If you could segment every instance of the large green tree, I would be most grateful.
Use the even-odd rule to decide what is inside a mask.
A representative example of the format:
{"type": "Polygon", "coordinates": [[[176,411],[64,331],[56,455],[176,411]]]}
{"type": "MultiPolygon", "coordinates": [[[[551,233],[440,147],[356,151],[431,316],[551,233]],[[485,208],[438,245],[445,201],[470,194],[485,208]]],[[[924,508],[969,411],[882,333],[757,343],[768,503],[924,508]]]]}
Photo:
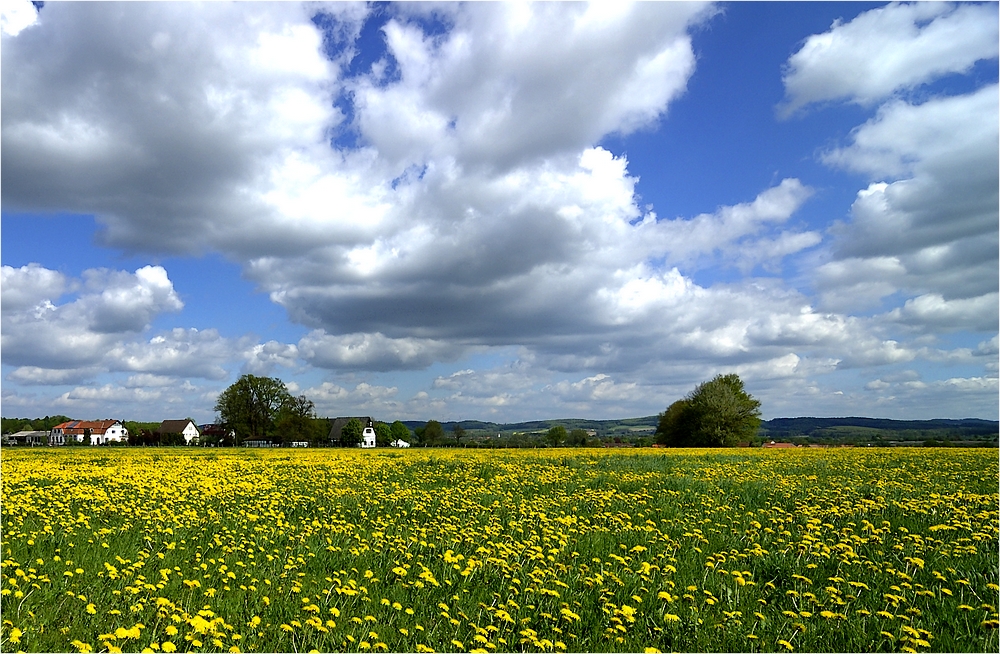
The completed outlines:
{"type": "Polygon", "coordinates": [[[401,440],[405,442],[409,443],[411,439],[411,433],[407,427],[401,421],[397,420],[392,423],[390,427],[391,433],[391,441],[401,440]]]}
{"type": "Polygon", "coordinates": [[[553,447],[559,447],[567,438],[567,431],[563,425],[556,425],[549,429],[546,435],[546,440],[549,445],[553,447]]]}
{"type": "Polygon", "coordinates": [[[306,441],[314,444],[318,439],[317,427],[314,403],[304,396],[293,397],[289,396],[280,408],[275,422],[276,432],[283,443],[289,443],[295,441],[306,441]]]}
{"type": "Polygon", "coordinates": [[[376,438],[376,447],[388,447],[392,440],[392,432],[391,428],[388,424],[381,422],[376,422],[374,427],[376,438]]]}
{"type": "Polygon", "coordinates": [[[567,442],[570,446],[577,447],[581,447],[586,445],[589,435],[587,431],[581,428],[575,428],[568,434],[567,442]]]}
{"type": "Polygon", "coordinates": [[[343,427],[341,431],[341,445],[345,447],[356,447],[362,443],[363,437],[364,426],[358,418],[351,418],[343,427]]]}
{"type": "Polygon", "coordinates": [[[263,440],[276,438],[276,423],[282,410],[288,407],[295,400],[280,379],[245,374],[220,394],[215,406],[221,422],[235,431],[238,444],[248,440],[263,440]]]}
{"type": "Polygon", "coordinates": [[[437,445],[443,437],[444,433],[442,425],[437,421],[432,419],[428,421],[423,428],[418,428],[415,433],[419,441],[422,446],[430,446],[437,445]]]}
{"type": "Polygon", "coordinates": [[[737,374],[717,375],[710,381],[701,384],[687,397],[672,404],[659,417],[656,439],[659,444],[674,447],[733,447],[742,441],[750,441],[756,434],[760,424],[760,402],[745,391],[743,382],[737,374]]]}

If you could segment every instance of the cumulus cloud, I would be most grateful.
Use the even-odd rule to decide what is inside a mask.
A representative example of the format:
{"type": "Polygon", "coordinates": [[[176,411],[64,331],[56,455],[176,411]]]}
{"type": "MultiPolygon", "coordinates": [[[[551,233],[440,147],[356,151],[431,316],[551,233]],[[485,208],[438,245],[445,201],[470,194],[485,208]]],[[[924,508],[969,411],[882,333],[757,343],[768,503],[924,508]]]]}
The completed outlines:
{"type": "Polygon", "coordinates": [[[786,98],[779,111],[786,116],[812,103],[843,100],[869,105],[879,102],[899,91],[911,89],[949,74],[968,72],[977,61],[996,57],[998,53],[998,21],[996,4],[954,4],[917,2],[905,4],[894,3],[864,13],[848,23],[836,20],[828,31],[808,37],[798,51],[789,58],[783,76],[786,98]]]}
{"type": "Polygon", "coordinates": [[[624,5],[613,10],[599,5],[517,5],[497,3],[452,7],[438,17],[450,23],[444,36],[430,36],[406,15],[390,20],[384,28],[388,49],[398,71],[398,79],[388,84],[376,76],[363,77],[354,87],[361,133],[377,148],[381,156],[401,170],[431,158],[454,157],[459,165],[484,166],[503,170],[561,153],[575,154],[610,132],[626,133],[651,124],[665,112],[668,102],[683,92],[695,65],[687,29],[690,24],[706,18],[711,10],[700,4],[667,5],[653,4],[624,5]]]}
{"type": "Polygon", "coordinates": [[[155,374],[220,380],[229,376],[225,367],[234,357],[236,348],[232,342],[220,336],[216,329],[199,330],[195,329],[174,328],[168,332],[156,336],[145,342],[130,342],[121,344],[109,350],[105,361],[111,370],[143,372],[155,374]]]}
{"type": "Polygon", "coordinates": [[[2,319],[3,334],[0,340],[5,364],[11,365],[59,369],[82,368],[98,364],[110,349],[122,339],[143,331],[158,314],[180,310],[183,306],[163,268],[158,266],[147,266],[130,273],[124,271],[86,270],[82,279],[71,283],[60,274],[33,264],[19,269],[2,266],[5,304],[2,319]],[[62,304],[55,304],[70,285],[79,287],[78,297],[62,304]],[[8,293],[12,298],[10,308],[6,305],[8,293]]]}
{"type": "Polygon", "coordinates": [[[261,375],[265,376],[269,375],[279,366],[287,369],[294,368],[298,362],[298,349],[295,345],[280,343],[272,340],[265,343],[254,344],[244,355],[246,362],[244,366],[244,371],[250,374],[261,375]]]}
{"type": "Polygon", "coordinates": [[[35,262],[19,268],[4,266],[0,269],[0,287],[2,291],[0,298],[0,305],[5,312],[11,311],[16,312],[34,307],[47,300],[61,297],[68,287],[64,274],[43,267],[35,262]]]}
{"type": "Polygon", "coordinates": [[[907,300],[903,307],[894,309],[887,315],[888,319],[910,324],[918,324],[924,326],[932,326],[939,332],[967,330],[977,332],[986,332],[996,329],[1000,321],[998,310],[1000,306],[1000,296],[996,293],[989,293],[973,298],[947,300],[939,294],[928,294],[907,300]]]}
{"type": "Polygon", "coordinates": [[[547,389],[558,395],[562,401],[579,404],[586,406],[595,401],[600,402],[620,402],[632,400],[636,397],[637,384],[633,382],[623,383],[617,383],[608,375],[602,373],[574,382],[561,381],[547,389]]]}
{"type": "Polygon", "coordinates": [[[81,383],[93,377],[102,370],[97,367],[66,369],[53,369],[34,366],[21,366],[10,373],[6,378],[11,381],[30,386],[58,386],[81,383]]]}
{"type": "Polygon", "coordinates": [[[873,406],[890,404],[921,414],[928,405],[936,407],[939,415],[950,415],[956,418],[969,417],[973,415],[955,415],[953,410],[949,414],[947,406],[963,406],[968,410],[978,412],[988,412],[991,407],[995,407],[997,394],[1000,390],[1000,380],[995,376],[955,377],[926,381],[917,376],[898,379],[877,378],[869,382],[864,387],[868,397],[860,399],[859,404],[873,406]]]}
{"type": "MultiPolygon", "coordinates": [[[[827,162],[893,181],[876,181],[859,192],[851,211],[851,220],[834,227],[834,259],[818,269],[820,288],[833,306],[842,305],[844,298],[855,292],[872,301],[901,290],[922,295],[939,295],[949,300],[978,298],[987,304],[997,288],[997,268],[998,162],[998,117],[997,87],[991,84],[971,94],[931,100],[917,106],[896,101],[881,108],[875,118],[855,130],[850,145],[830,151],[824,158],[827,162]]],[[[958,325],[979,330],[983,322],[958,325]]]]}
{"type": "Polygon", "coordinates": [[[0,14],[0,31],[6,35],[15,36],[37,22],[37,11],[34,5],[27,0],[4,0],[0,14]]]}
{"type": "MultiPolygon", "coordinates": [[[[55,6],[44,27],[69,38],[65,52],[38,52],[44,41],[18,38],[4,46],[34,72],[5,83],[4,154],[17,165],[5,167],[5,199],[37,208],[45,204],[30,184],[40,174],[55,175],[64,194],[82,187],[88,196],[60,196],[58,203],[97,211],[112,244],[151,249],[213,247],[245,261],[246,273],[296,320],[314,329],[296,345],[258,344],[245,354],[245,371],[292,368],[296,358],[325,369],[382,371],[422,368],[487,347],[526,345],[546,364],[569,370],[599,364],[626,366],[634,330],[653,328],[657,344],[672,337],[705,354],[747,354],[741,335],[750,317],[689,327],[714,313],[715,295],[695,286],[673,265],[698,266],[759,241],[756,255],[738,263],[746,270],[813,246],[819,237],[782,228],[813,191],[796,179],[787,179],[749,201],[688,219],[663,220],[638,208],[627,160],[593,144],[604,136],[653,126],[685,90],[695,62],[688,30],[714,11],[702,5],[642,3],[633,6],[496,4],[402,9],[385,24],[386,58],[352,78],[344,74],[348,56],[324,60],[318,33],[299,8],[205,9],[190,30],[174,29],[191,18],[173,8],[128,6],[104,32],[129,24],[130,34],[101,43],[102,67],[68,58],[98,46],[76,26],[100,22],[98,8],[55,6]],[[154,181],[188,159],[201,162],[170,180],[185,191],[183,204],[155,203],[154,181]],[[99,74],[122,87],[86,102],[88,84],[99,74]],[[360,148],[329,148],[327,134],[354,129],[360,148]],[[351,105],[351,125],[330,101],[345,91],[351,105]],[[291,72],[274,53],[293,47],[300,68],[291,72]],[[426,10],[448,29],[435,37],[425,32],[426,10]],[[221,48],[209,25],[230,21],[221,48]],[[72,72],[75,80],[54,95],[50,83],[72,72]],[[144,130],[153,119],[170,129],[144,130]],[[661,330],[656,310],[670,311],[661,330]],[[31,110],[52,102],[52,111],[31,110]]],[[[119,369],[172,375],[184,368],[210,378],[222,375],[218,357],[206,354],[196,366],[171,341],[117,346],[111,357],[119,369]]],[[[349,15],[344,40],[348,45],[364,17],[349,15]]],[[[116,328],[111,299],[98,327],[116,328]]]]}
{"type": "Polygon", "coordinates": [[[847,99],[864,104],[880,103],[874,116],[851,132],[847,143],[827,149],[820,157],[825,164],[868,176],[871,182],[858,192],[847,220],[833,225],[829,258],[817,267],[814,279],[824,306],[831,310],[854,311],[883,307],[893,301],[880,320],[929,334],[960,330],[987,332],[997,330],[998,209],[1000,205],[996,180],[1000,177],[997,84],[985,84],[968,93],[927,95],[918,101],[898,98],[894,92],[911,88],[947,74],[966,72],[977,61],[997,57],[996,5],[915,4],[893,5],[863,13],[848,24],[837,23],[826,33],[814,36],[789,60],[785,81],[790,109],[825,100],[847,99]]]}
{"type": "Polygon", "coordinates": [[[303,394],[314,402],[318,415],[335,416],[350,415],[355,416],[367,413],[380,416],[391,415],[403,415],[403,405],[395,399],[398,393],[398,388],[374,385],[364,382],[358,384],[352,389],[348,389],[332,382],[325,382],[317,386],[304,389],[303,394]]]}
{"type": "Polygon", "coordinates": [[[425,368],[435,361],[443,359],[454,360],[462,352],[462,348],[447,342],[429,339],[409,338],[389,338],[380,333],[358,333],[343,335],[332,335],[319,331],[313,331],[298,343],[298,351],[304,360],[319,368],[381,371],[425,368]]]}
{"type": "MultiPolygon", "coordinates": [[[[293,151],[320,143],[343,118],[331,101],[338,65],[324,56],[322,35],[309,21],[308,9],[298,3],[276,3],[252,8],[213,3],[197,8],[169,3],[144,3],[104,6],[87,3],[55,3],[42,10],[37,26],[4,39],[4,122],[2,128],[5,163],[2,173],[5,209],[72,211],[96,214],[105,228],[106,242],[130,249],[184,252],[237,248],[245,239],[240,232],[266,215],[266,208],[250,190],[259,186],[272,166],[293,151]]],[[[344,4],[323,9],[337,14],[356,32],[363,17],[356,6],[344,4]]]]}

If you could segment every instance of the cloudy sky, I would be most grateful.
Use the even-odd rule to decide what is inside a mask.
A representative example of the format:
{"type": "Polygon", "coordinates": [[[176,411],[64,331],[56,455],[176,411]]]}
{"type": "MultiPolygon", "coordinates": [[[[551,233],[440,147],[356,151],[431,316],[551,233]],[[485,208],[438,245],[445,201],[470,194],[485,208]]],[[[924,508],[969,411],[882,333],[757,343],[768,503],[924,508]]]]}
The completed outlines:
{"type": "Polygon", "coordinates": [[[2,414],[152,420],[188,416],[210,422],[216,395],[243,373],[273,376],[314,401],[321,416],[372,414],[378,419],[481,419],[502,422],[565,417],[618,418],[655,414],[717,373],[738,372],[768,418],[785,416],[998,417],[998,4],[734,3],[547,4],[45,3],[3,1],[2,69],[2,414]]]}

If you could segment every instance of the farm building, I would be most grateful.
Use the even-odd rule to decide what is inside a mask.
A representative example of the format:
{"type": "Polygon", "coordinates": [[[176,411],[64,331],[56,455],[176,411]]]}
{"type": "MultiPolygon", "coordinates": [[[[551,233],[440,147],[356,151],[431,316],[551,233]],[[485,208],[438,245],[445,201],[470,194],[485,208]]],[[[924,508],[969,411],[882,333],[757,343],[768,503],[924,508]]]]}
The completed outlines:
{"type": "Polygon", "coordinates": [[[71,438],[81,443],[86,443],[89,436],[91,444],[102,445],[114,442],[127,442],[128,432],[123,426],[121,421],[108,419],[96,421],[69,421],[55,426],[50,433],[50,444],[57,445],[65,444],[67,440],[71,438]]]}
{"type": "Polygon", "coordinates": [[[162,434],[179,434],[183,435],[186,444],[190,445],[192,441],[200,437],[200,433],[196,425],[189,419],[183,420],[164,420],[161,424],[159,431],[162,434]]]}
{"type": "Polygon", "coordinates": [[[3,437],[3,445],[28,445],[32,446],[45,444],[49,432],[41,431],[21,431],[16,433],[9,435],[3,437]]]}
{"type": "Polygon", "coordinates": [[[341,442],[342,430],[352,418],[357,420],[362,424],[363,428],[362,440],[359,446],[363,448],[372,448],[376,447],[376,436],[374,428],[374,420],[370,417],[339,417],[332,421],[331,430],[329,436],[331,443],[339,444],[341,442]]]}

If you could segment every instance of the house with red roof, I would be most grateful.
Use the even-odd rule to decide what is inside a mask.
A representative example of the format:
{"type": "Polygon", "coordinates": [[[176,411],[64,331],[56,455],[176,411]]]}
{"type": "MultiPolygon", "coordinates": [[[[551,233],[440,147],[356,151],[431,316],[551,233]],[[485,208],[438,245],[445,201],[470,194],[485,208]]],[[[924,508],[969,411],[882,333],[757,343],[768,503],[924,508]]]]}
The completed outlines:
{"type": "Polygon", "coordinates": [[[102,445],[114,442],[127,442],[128,432],[124,427],[121,421],[109,419],[94,421],[81,421],[77,420],[65,422],[55,426],[51,431],[49,437],[49,445],[65,445],[70,438],[80,443],[86,443],[88,438],[90,443],[96,445],[102,445]]]}

